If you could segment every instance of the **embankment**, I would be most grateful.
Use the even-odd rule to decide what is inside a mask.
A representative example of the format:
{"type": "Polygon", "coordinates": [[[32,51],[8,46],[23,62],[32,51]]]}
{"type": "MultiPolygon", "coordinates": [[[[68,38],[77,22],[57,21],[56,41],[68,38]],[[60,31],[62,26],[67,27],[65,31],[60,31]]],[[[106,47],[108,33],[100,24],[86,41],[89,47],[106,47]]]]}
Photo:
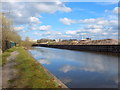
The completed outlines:
{"type": "MultiPolygon", "coordinates": [[[[13,73],[11,72],[14,77],[14,75],[16,76],[11,79],[10,79],[7,81],[9,85],[6,85],[10,87],[8,88],[54,88],[52,89],[57,88],[67,88],[63,83],[59,81],[56,77],[48,72],[47,69],[46,69],[39,63],[34,59],[32,57],[28,52],[21,47],[15,47],[11,48],[5,51],[2,56],[3,58],[4,63],[3,68],[7,63],[8,65],[8,61],[6,60],[10,55],[10,53],[15,52],[13,51],[20,53],[14,58],[15,59],[11,61],[16,64],[13,65],[15,66],[11,66],[13,67],[9,69],[13,69],[16,71],[13,73]]],[[[3,79],[5,79],[4,76],[3,79]]]]}
{"type": "Polygon", "coordinates": [[[36,46],[47,47],[54,48],[65,49],[74,50],[87,51],[93,51],[102,52],[106,52],[119,53],[120,51],[120,46],[118,45],[54,45],[40,44],[35,44],[32,46],[36,46]]]}

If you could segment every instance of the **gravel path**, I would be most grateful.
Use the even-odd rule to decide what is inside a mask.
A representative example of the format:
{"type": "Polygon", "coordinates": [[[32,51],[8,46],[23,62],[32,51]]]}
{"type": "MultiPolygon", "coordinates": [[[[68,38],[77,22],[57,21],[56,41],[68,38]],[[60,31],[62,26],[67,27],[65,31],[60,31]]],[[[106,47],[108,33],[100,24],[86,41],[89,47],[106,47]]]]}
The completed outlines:
{"type": "Polygon", "coordinates": [[[15,52],[12,52],[10,56],[7,58],[7,62],[2,68],[2,87],[5,88],[9,88],[9,80],[13,79],[15,76],[15,69],[12,67],[17,63],[14,62],[16,57],[19,53],[17,51],[13,51],[15,52]]]}

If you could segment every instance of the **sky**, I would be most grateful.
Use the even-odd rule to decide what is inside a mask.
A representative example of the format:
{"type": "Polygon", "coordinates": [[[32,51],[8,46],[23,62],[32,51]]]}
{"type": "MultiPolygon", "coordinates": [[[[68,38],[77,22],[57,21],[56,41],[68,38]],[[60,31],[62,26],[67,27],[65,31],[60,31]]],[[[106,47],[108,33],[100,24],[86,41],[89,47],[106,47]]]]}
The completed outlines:
{"type": "Polygon", "coordinates": [[[44,38],[49,39],[77,39],[79,40],[83,38],[92,38],[93,40],[100,39],[118,39],[118,15],[120,14],[118,11],[119,7],[117,2],[62,2],[59,0],[54,0],[54,2],[7,2],[3,2],[2,5],[2,12],[6,12],[6,17],[11,19],[13,22],[14,30],[18,32],[18,34],[22,37],[23,41],[26,37],[28,37],[32,40],[36,40],[44,38]]]}

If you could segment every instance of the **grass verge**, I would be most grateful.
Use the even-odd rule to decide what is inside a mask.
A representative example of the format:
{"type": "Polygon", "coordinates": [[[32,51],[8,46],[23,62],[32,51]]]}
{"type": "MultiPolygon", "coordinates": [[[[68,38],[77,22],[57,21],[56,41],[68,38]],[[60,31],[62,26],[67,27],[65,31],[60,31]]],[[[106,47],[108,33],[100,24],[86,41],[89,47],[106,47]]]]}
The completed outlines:
{"type": "Polygon", "coordinates": [[[58,88],[58,84],[54,81],[53,77],[50,76],[46,74],[46,73],[42,67],[40,67],[40,64],[35,61],[23,48],[19,47],[15,47],[14,49],[19,52],[19,54],[16,58],[15,63],[16,63],[15,68],[17,71],[17,77],[10,81],[10,82],[12,86],[10,87],[21,88],[58,88]]]}
{"type": "Polygon", "coordinates": [[[16,49],[14,48],[14,47],[7,50],[3,53],[1,54],[3,55],[0,55],[1,60],[0,65],[1,67],[1,65],[4,66],[5,65],[7,61],[7,57],[9,57],[11,52],[12,52],[16,49]]]}
{"type": "Polygon", "coordinates": [[[0,54],[0,68],[2,65],[2,54],[0,54]]]}

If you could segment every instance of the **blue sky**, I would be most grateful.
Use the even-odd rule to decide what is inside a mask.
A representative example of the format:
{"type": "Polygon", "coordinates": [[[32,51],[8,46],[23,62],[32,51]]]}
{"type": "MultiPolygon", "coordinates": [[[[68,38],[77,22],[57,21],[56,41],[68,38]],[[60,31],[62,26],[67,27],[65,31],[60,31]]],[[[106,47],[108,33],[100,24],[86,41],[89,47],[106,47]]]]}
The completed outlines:
{"type": "Polygon", "coordinates": [[[34,2],[28,3],[30,2],[24,3],[20,3],[16,2],[14,3],[8,2],[3,4],[3,11],[9,11],[11,12],[7,17],[13,20],[14,24],[14,29],[19,33],[23,40],[24,39],[27,37],[30,37],[30,39],[35,40],[43,38],[54,39],[81,39],[82,37],[86,38],[89,37],[93,39],[105,39],[109,38],[116,39],[118,38],[118,31],[117,26],[118,28],[117,22],[118,22],[117,18],[119,13],[118,12],[118,3],[111,3],[105,2],[107,3],[97,2],[65,2],[65,3],[58,1],[60,2],[49,2],[51,3],[45,2],[41,3],[43,2],[32,3],[34,2]],[[7,9],[6,7],[7,5],[7,9]]]}

